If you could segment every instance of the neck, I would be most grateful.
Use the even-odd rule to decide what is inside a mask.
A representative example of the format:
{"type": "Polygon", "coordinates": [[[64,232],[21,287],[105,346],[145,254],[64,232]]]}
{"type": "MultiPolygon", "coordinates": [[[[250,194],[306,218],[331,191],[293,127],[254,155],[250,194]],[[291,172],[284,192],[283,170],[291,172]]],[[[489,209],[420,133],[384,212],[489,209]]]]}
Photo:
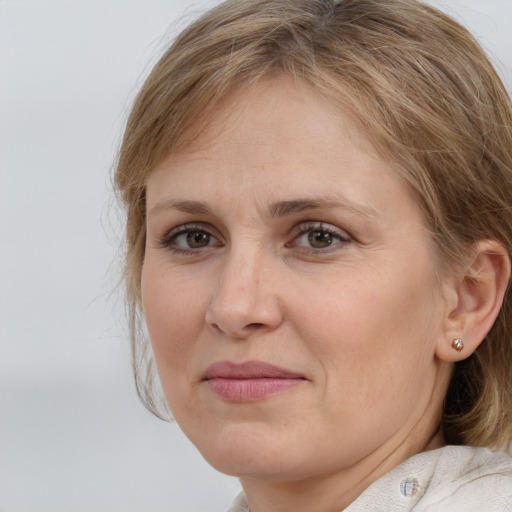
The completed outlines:
{"type": "MultiPolygon", "coordinates": [[[[314,510],[325,512],[340,512],[350,505],[369,485],[410,457],[418,453],[438,448],[444,445],[443,437],[438,425],[430,425],[429,432],[423,432],[422,442],[411,442],[410,439],[419,439],[414,434],[406,438],[392,449],[387,450],[382,447],[350,467],[332,474],[320,475],[304,480],[289,482],[262,481],[242,478],[241,481],[249,504],[251,512],[307,512],[314,510]]],[[[424,429],[424,425],[417,428],[424,429]]]]}

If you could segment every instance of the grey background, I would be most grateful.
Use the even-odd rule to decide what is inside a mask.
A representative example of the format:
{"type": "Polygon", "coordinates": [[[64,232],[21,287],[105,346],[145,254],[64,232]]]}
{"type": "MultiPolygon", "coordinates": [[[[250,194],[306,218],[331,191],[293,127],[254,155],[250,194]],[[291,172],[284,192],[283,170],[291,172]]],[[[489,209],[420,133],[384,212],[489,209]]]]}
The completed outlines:
{"type": "MultiPolygon", "coordinates": [[[[115,260],[121,229],[116,209],[111,204],[110,170],[128,108],[140,81],[174,32],[215,1],[182,2],[178,0],[0,1],[0,512],[206,512],[224,510],[239,488],[238,482],[211,469],[175,425],[164,424],[147,413],[136,399],[130,372],[130,357],[124,329],[119,320],[122,301],[114,287],[119,273],[115,260]]],[[[512,90],[512,0],[447,0],[434,2],[463,21],[482,42],[512,90]]]]}

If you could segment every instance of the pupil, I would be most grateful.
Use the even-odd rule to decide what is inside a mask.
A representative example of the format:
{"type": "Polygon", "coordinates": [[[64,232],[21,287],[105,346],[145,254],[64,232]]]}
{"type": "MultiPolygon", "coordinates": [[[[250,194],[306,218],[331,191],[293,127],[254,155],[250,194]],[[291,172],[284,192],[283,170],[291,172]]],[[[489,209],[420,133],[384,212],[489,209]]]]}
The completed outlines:
{"type": "Polygon", "coordinates": [[[204,247],[208,245],[210,240],[210,236],[206,233],[200,232],[189,232],[187,235],[187,243],[191,248],[195,248],[204,247]]]}
{"type": "Polygon", "coordinates": [[[332,236],[330,233],[323,231],[313,231],[308,234],[308,239],[311,246],[317,248],[324,248],[330,246],[332,243],[332,236]]]}

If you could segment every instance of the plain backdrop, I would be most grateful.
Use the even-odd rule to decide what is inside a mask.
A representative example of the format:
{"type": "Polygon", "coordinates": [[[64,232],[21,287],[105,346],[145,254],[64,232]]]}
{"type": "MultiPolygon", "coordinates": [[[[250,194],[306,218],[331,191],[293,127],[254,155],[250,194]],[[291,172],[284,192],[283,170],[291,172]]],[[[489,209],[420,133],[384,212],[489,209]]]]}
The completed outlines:
{"type": "MultiPolygon", "coordinates": [[[[237,480],[220,474],[208,466],[175,425],[155,420],[136,400],[130,372],[130,355],[121,316],[119,293],[115,292],[118,269],[115,262],[121,230],[119,216],[112,204],[110,172],[127,112],[139,84],[175,32],[215,1],[93,0],[44,1],[0,0],[0,512],[223,512],[239,488],[237,480]]],[[[433,2],[463,21],[481,41],[512,91],[512,0],[442,0],[433,2]]]]}

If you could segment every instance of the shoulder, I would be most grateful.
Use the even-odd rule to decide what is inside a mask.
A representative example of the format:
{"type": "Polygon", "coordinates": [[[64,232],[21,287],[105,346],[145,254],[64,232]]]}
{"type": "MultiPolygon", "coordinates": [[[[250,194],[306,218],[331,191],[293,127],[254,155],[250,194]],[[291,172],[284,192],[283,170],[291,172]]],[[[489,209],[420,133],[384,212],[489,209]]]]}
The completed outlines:
{"type": "Polygon", "coordinates": [[[466,512],[486,510],[498,512],[512,511],[512,459],[508,454],[501,452],[493,452],[485,448],[478,448],[462,446],[449,446],[431,453],[437,458],[430,482],[426,485],[423,496],[418,502],[414,510],[424,512],[444,511],[449,512],[466,512]]]}
{"type": "Polygon", "coordinates": [[[482,510],[496,512],[512,512],[512,458],[505,453],[493,452],[485,448],[476,448],[464,446],[447,446],[440,449],[422,453],[412,457],[375,482],[348,507],[344,512],[481,512],[482,510]]]}
{"type": "Polygon", "coordinates": [[[226,512],[250,512],[245,496],[243,492],[240,492],[230,507],[226,512]]]}

